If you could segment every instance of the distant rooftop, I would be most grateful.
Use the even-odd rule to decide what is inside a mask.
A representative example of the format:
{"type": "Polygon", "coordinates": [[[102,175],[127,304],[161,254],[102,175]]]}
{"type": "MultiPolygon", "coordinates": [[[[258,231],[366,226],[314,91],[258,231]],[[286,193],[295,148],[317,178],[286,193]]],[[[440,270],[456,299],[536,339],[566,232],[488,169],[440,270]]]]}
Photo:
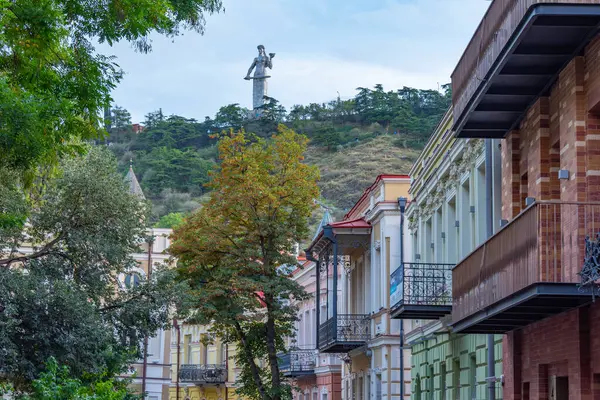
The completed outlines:
{"type": "Polygon", "coordinates": [[[143,191],[133,170],[133,166],[131,162],[130,165],[129,170],[125,178],[125,182],[129,185],[129,189],[130,193],[139,196],[140,198],[145,200],[145,197],[143,191]]]}

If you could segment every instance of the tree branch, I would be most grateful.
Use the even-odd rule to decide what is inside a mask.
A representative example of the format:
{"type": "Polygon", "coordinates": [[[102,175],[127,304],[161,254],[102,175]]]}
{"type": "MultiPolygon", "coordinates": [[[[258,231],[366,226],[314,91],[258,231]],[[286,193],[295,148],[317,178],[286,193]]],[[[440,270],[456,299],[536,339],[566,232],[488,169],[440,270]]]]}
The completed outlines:
{"type": "Polygon", "coordinates": [[[10,257],[5,259],[0,259],[0,266],[7,267],[16,262],[24,262],[42,257],[51,254],[51,251],[55,244],[59,242],[63,237],[62,231],[58,236],[46,244],[43,248],[38,251],[28,255],[23,255],[14,257],[10,257]]]}

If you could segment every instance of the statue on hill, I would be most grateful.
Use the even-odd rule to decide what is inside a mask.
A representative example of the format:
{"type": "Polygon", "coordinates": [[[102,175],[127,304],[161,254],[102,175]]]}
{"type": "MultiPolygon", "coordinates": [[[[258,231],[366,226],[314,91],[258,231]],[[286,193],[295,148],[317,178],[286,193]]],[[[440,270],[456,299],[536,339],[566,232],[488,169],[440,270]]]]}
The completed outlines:
{"type": "Polygon", "coordinates": [[[245,80],[253,80],[253,104],[254,116],[259,117],[261,108],[264,104],[264,98],[267,94],[267,79],[271,77],[266,72],[267,68],[272,69],[272,60],[275,56],[275,53],[266,54],[265,48],[262,44],[257,47],[258,51],[258,55],[254,60],[249,69],[245,78],[245,80]],[[254,69],[254,76],[250,75],[254,69]]]}

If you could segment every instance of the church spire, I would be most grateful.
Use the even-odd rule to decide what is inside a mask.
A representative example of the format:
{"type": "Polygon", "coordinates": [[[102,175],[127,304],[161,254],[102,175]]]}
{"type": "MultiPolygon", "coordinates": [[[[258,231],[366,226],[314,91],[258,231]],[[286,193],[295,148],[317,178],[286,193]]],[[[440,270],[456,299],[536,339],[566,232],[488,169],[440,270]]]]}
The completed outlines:
{"type": "Polygon", "coordinates": [[[141,187],[135,174],[133,170],[133,162],[130,158],[130,165],[129,170],[125,178],[125,182],[129,185],[129,189],[130,193],[140,197],[141,199],[145,200],[145,197],[141,187]]]}
{"type": "Polygon", "coordinates": [[[332,223],[333,219],[330,214],[329,209],[324,207],[324,213],[319,225],[316,230],[316,232],[313,238],[313,242],[315,240],[324,227],[332,223]]]}

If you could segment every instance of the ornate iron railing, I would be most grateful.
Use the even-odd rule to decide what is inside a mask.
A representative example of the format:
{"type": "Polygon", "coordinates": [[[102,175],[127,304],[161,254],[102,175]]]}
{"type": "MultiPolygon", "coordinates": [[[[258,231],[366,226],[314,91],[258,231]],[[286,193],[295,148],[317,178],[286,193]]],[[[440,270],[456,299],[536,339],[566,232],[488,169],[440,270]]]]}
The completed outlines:
{"type": "Polygon", "coordinates": [[[204,365],[194,364],[182,364],[179,371],[179,378],[181,382],[202,383],[211,383],[218,384],[226,382],[227,372],[226,366],[223,364],[208,364],[204,365]]]}
{"type": "Polygon", "coordinates": [[[362,314],[338,314],[336,318],[330,318],[319,326],[319,349],[335,343],[352,343],[365,342],[370,339],[370,320],[368,315],[362,314]]]}
{"type": "Polygon", "coordinates": [[[404,263],[391,274],[391,300],[394,309],[404,305],[422,305],[433,306],[437,305],[452,306],[452,269],[455,264],[427,263],[404,263]]]}
{"type": "Polygon", "coordinates": [[[279,356],[279,361],[280,371],[285,375],[292,375],[309,374],[313,372],[316,365],[316,359],[317,353],[314,348],[308,349],[304,349],[292,348],[286,353],[279,356]]]}

